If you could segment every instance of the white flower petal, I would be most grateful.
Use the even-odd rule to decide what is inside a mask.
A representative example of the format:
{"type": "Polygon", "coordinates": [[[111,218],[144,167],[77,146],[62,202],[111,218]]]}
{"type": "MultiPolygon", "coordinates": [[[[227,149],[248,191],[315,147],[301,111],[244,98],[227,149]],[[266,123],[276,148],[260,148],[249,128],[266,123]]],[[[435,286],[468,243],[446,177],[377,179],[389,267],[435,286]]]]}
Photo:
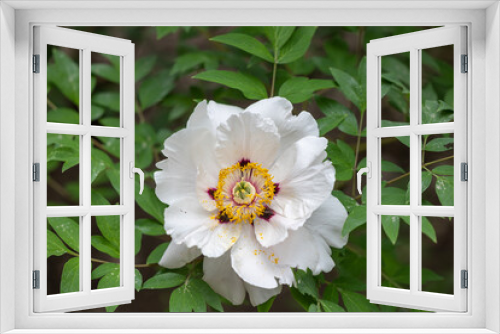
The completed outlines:
{"type": "Polygon", "coordinates": [[[182,267],[196,258],[201,255],[201,251],[197,247],[193,247],[189,248],[184,244],[176,244],[175,242],[171,242],[162,257],[158,264],[163,267],[173,269],[182,267]]]}
{"type": "Polygon", "coordinates": [[[240,277],[235,272],[231,266],[231,261],[230,252],[227,253],[217,258],[204,258],[203,263],[203,269],[204,273],[203,280],[209,284],[212,289],[235,305],[239,305],[243,303],[245,296],[245,289],[244,284],[240,277]]]}
{"type": "Polygon", "coordinates": [[[330,162],[322,162],[325,157],[326,138],[306,137],[297,142],[281,155],[271,169],[270,172],[274,177],[274,182],[279,183],[279,192],[275,195],[270,207],[276,212],[288,218],[297,219],[309,218],[314,211],[319,207],[330,194],[333,188],[335,177],[335,172],[333,167],[330,162]]]}
{"type": "Polygon", "coordinates": [[[236,244],[232,247],[231,252],[232,267],[241,278],[246,282],[255,286],[269,289],[278,287],[278,283],[291,285],[294,280],[293,274],[290,268],[279,264],[279,260],[272,251],[264,247],[257,242],[251,225],[245,224],[242,233],[236,244]]]}
{"type": "Polygon", "coordinates": [[[288,235],[288,229],[295,230],[302,226],[305,222],[305,219],[291,219],[283,216],[277,213],[276,213],[268,220],[257,218],[254,221],[255,234],[258,242],[265,247],[269,247],[278,243],[282,242],[288,235]]]}
{"type": "Polygon", "coordinates": [[[243,109],[233,106],[222,104],[217,103],[213,101],[207,102],[202,100],[197,106],[187,122],[187,127],[200,127],[210,129],[214,134],[216,128],[222,123],[223,123],[232,115],[241,113],[243,109]]]}
{"type": "Polygon", "coordinates": [[[342,248],[348,242],[348,236],[342,237],[342,230],[348,214],[345,208],[339,200],[333,196],[329,196],[322,205],[318,208],[306,222],[304,226],[310,230],[323,238],[328,245],[337,248],[342,248]]]}
{"type": "Polygon", "coordinates": [[[319,131],[316,120],[314,118],[309,112],[302,112],[297,116],[292,114],[293,105],[288,100],[281,97],[275,97],[259,101],[249,106],[246,110],[252,112],[261,114],[267,118],[272,119],[278,129],[281,138],[280,147],[280,152],[285,150],[291,145],[300,139],[307,136],[319,137],[319,131]]]}
{"type": "Polygon", "coordinates": [[[211,218],[216,212],[210,213],[202,208],[197,201],[187,199],[176,203],[165,210],[165,229],[167,234],[171,235],[174,242],[179,243],[184,243],[189,247],[196,247],[200,248],[203,255],[210,257],[218,257],[228,250],[237,241],[241,231],[241,224],[221,224],[218,220],[211,218]]]}
{"type": "Polygon", "coordinates": [[[226,123],[223,123],[217,128],[216,135],[217,140],[215,149],[217,158],[220,164],[225,167],[229,167],[244,158],[256,163],[260,163],[265,168],[269,168],[275,160],[279,145],[279,136],[275,125],[268,119],[263,118],[262,116],[254,113],[244,112],[237,116],[233,115],[227,119],[226,123]]]}
{"type": "Polygon", "coordinates": [[[156,185],[156,194],[159,199],[165,203],[172,204],[176,201],[188,198],[196,198],[196,188],[197,166],[203,166],[205,171],[216,177],[220,169],[214,155],[215,139],[213,134],[207,130],[199,129],[183,129],[169,137],[165,142],[165,147],[162,152],[168,159],[162,161],[157,164],[158,168],[163,169],[154,173],[156,185]]]}
{"type": "Polygon", "coordinates": [[[256,287],[250,284],[246,283],[244,283],[245,288],[247,291],[252,305],[255,306],[265,303],[268,300],[274,296],[279,294],[280,293],[282,289],[281,285],[275,288],[271,289],[266,289],[258,287],[256,287]]]}
{"type": "Polygon", "coordinates": [[[334,268],[334,263],[330,256],[331,250],[324,240],[320,237],[310,232],[307,228],[303,227],[295,231],[290,231],[287,239],[281,243],[274,246],[272,248],[276,256],[279,257],[280,264],[304,270],[311,269],[314,275],[318,275],[321,271],[328,272],[334,268]]]}

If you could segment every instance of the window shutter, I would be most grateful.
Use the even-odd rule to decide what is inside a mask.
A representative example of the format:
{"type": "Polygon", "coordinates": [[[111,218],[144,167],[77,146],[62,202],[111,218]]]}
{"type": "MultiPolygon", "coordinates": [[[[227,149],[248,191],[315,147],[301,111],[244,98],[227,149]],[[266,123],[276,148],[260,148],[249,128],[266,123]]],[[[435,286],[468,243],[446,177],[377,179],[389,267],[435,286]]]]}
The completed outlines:
{"type": "MultiPolygon", "coordinates": [[[[467,78],[462,61],[467,58],[466,27],[451,26],[374,40],[367,45],[367,161],[371,168],[371,174],[367,181],[367,297],[373,303],[416,309],[436,311],[467,311],[467,290],[462,285],[463,271],[467,270],[467,183],[461,176],[462,164],[467,163],[466,126],[467,104],[467,78]],[[423,277],[427,274],[423,268],[423,257],[422,246],[428,237],[422,227],[436,217],[442,217],[444,221],[452,221],[453,259],[453,285],[447,293],[430,292],[423,289],[423,277]],[[439,176],[441,180],[454,184],[454,189],[447,198],[440,196],[441,206],[423,199],[423,176],[426,172],[421,166],[427,139],[439,138],[452,144],[452,166],[448,166],[448,176],[439,176]],[[409,254],[409,275],[408,286],[387,284],[383,261],[383,241],[385,235],[383,219],[394,217],[409,228],[409,246],[406,250],[409,254]],[[382,141],[388,138],[407,143],[409,163],[409,201],[393,203],[384,196],[389,186],[384,182],[382,167],[382,141]],[[425,54],[435,48],[452,45],[450,55],[453,59],[452,77],[454,91],[447,104],[453,104],[452,119],[448,115],[448,119],[436,117],[441,109],[451,109],[449,105],[445,107],[444,101],[426,101],[427,93],[422,86],[431,66],[425,54]],[[383,111],[388,105],[381,95],[388,91],[381,82],[398,85],[398,79],[383,72],[383,57],[395,57],[399,55],[409,60],[409,115],[406,121],[390,119],[383,111]],[[431,105],[436,108],[429,112],[431,105]]],[[[433,75],[445,76],[436,70],[433,75]]],[[[433,180],[438,178],[429,171],[433,180]]]]}
{"type": "MultiPolygon", "coordinates": [[[[33,287],[35,312],[64,312],[130,303],[134,296],[134,179],[130,169],[134,164],[134,44],[126,40],[57,27],[37,26],[34,30],[33,66],[34,118],[34,143],[33,162],[38,165],[38,181],[33,182],[34,200],[34,249],[33,276],[37,279],[33,287]],[[111,79],[118,88],[114,91],[115,124],[93,124],[92,78],[91,74],[92,56],[104,57],[117,60],[107,68],[114,68],[115,74],[111,79]],[[48,181],[48,162],[64,162],[63,169],[76,165],[78,169],[73,168],[77,185],[75,205],[70,206],[47,203],[48,181]],[[116,157],[107,161],[106,170],[114,172],[114,183],[118,200],[112,204],[94,194],[92,182],[96,175],[96,163],[101,163],[94,154],[100,139],[104,142],[114,141],[116,157]],[[107,268],[101,268],[101,276],[108,275],[106,284],[97,287],[91,284],[93,271],[103,264],[92,261],[93,244],[101,242],[114,250],[114,256],[106,257],[107,268]],[[48,110],[57,112],[61,107],[52,105],[48,109],[48,85],[65,93],[73,103],[64,111],[73,118],[48,119],[48,110]],[[47,256],[60,256],[65,261],[60,285],[54,293],[54,287],[48,287],[48,278],[61,277],[61,272],[51,272],[47,256]],[[69,50],[78,56],[79,61],[71,63],[63,51],[51,53],[55,63],[48,64],[48,49],[69,50]],[[63,148],[48,159],[48,145],[58,145],[63,148]],[[57,157],[61,153],[74,154],[73,160],[57,157]],[[102,236],[93,235],[98,226],[102,236]]],[[[69,174],[62,174],[61,182],[65,181],[69,174]]]]}

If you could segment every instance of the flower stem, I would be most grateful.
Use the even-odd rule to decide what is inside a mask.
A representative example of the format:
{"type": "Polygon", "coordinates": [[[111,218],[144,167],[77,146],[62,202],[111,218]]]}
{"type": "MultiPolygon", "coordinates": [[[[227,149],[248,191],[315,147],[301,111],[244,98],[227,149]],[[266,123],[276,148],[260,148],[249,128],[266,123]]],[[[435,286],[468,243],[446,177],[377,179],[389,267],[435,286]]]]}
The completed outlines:
{"type": "MultiPolygon", "coordinates": [[[[91,258],[92,263],[93,262],[106,264],[104,263],[114,263],[116,262],[111,262],[95,258],[91,258]]],[[[152,267],[156,265],[154,264],[135,264],[135,267],[138,268],[152,267]]],[[[70,250],[67,250],[67,253],[73,256],[78,257],[80,256],[79,253],[74,252],[70,250]]],[[[119,264],[118,262],[117,264],[119,264]]]]}
{"type": "Polygon", "coordinates": [[[273,97],[274,95],[275,84],[277,68],[277,60],[275,56],[275,60],[273,66],[272,80],[270,93],[270,97],[273,97]]]}

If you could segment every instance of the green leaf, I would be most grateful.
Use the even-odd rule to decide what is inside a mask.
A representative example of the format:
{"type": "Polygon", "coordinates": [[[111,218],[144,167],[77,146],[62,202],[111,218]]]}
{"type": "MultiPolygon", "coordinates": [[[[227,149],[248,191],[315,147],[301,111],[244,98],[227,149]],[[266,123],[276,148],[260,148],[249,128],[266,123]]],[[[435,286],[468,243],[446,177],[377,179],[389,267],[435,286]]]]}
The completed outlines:
{"type": "Polygon", "coordinates": [[[94,121],[101,118],[105,111],[105,109],[101,107],[95,105],[91,105],[91,120],[94,121]]]}
{"type": "Polygon", "coordinates": [[[406,196],[406,191],[400,188],[390,187],[384,187],[386,188],[382,188],[382,205],[403,205],[405,204],[406,196]]]}
{"type": "Polygon", "coordinates": [[[342,236],[346,236],[347,235],[358,227],[365,224],[366,222],[366,210],[367,210],[365,205],[361,205],[363,206],[358,206],[353,209],[349,214],[344,224],[342,232],[342,236]]]}
{"type": "Polygon", "coordinates": [[[91,73],[102,78],[114,83],[120,83],[120,73],[119,68],[106,64],[102,63],[91,64],[91,73]]]}
{"type": "Polygon", "coordinates": [[[336,197],[349,212],[355,207],[358,205],[356,200],[353,198],[347,195],[343,192],[339,190],[334,190],[332,193],[333,196],[336,197]]]}
{"type": "Polygon", "coordinates": [[[278,64],[284,64],[292,62],[304,56],[308,49],[317,27],[298,27],[293,33],[288,41],[280,49],[278,57],[278,64]]]}
{"type": "Polygon", "coordinates": [[[297,269],[295,273],[295,277],[298,291],[304,295],[308,295],[316,299],[320,298],[319,297],[318,290],[316,286],[316,283],[312,274],[310,271],[305,271],[297,269]]]}
{"type": "Polygon", "coordinates": [[[100,289],[110,288],[119,287],[120,285],[120,272],[119,268],[111,271],[105,275],[99,280],[97,288],[100,289]]]}
{"type": "Polygon", "coordinates": [[[425,151],[436,152],[441,152],[449,150],[453,150],[453,148],[454,138],[435,138],[428,142],[425,146],[425,151]]]}
{"type": "Polygon", "coordinates": [[[342,307],[335,303],[327,300],[319,300],[319,301],[325,312],[345,312],[345,311],[342,307]]]}
{"type": "Polygon", "coordinates": [[[328,157],[332,162],[336,170],[336,180],[343,181],[350,180],[353,176],[354,171],[353,170],[355,157],[355,153],[351,146],[339,139],[336,143],[332,142],[329,142],[326,150],[328,157]]]}
{"type": "Polygon", "coordinates": [[[218,62],[217,58],[213,55],[207,52],[203,52],[197,51],[198,52],[185,53],[176,58],[175,63],[171,71],[171,75],[175,75],[182,74],[195,69],[202,64],[206,70],[212,70],[218,68],[218,62]]]}
{"type": "Polygon", "coordinates": [[[107,91],[109,92],[101,92],[97,93],[92,96],[92,103],[99,106],[104,107],[110,110],[115,112],[119,112],[120,110],[120,94],[117,92],[111,91],[107,91]]]}
{"type": "Polygon", "coordinates": [[[353,77],[347,73],[339,69],[331,68],[331,72],[335,80],[338,84],[341,91],[348,100],[355,104],[363,114],[366,109],[366,100],[365,93],[363,86],[353,77]]]}
{"type": "MultiPolygon", "coordinates": [[[[426,191],[430,185],[432,181],[432,173],[429,172],[423,169],[421,177],[422,178],[421,181],[422,185],[421,188],[422,193],[426,191]]],[[[409,185],[408,186],[409,188],[409,185]]]]}
{"type": "Polygon", "coordinates": [[[336,117],[325,117],[318,119],[317,120],[318,125],[320,133],[320,136],[323,136],[334,129],[340,124],[344,121],[347,116],[348,115],[344,115],[338,118],[336,117]]]}
{"type": "Polygon", "coordinates": [[[171,272],[166,272],[168,273],[159,274],[152,277],[143,284],[143,289],[163,289],[170,288],[178,286],[182,284],[186,281],[186,276],[179,274],[171,272]]]}
{"type": "Polygon", "coordinates": [[[64,52],[56,48],[52,48],[52,55],[54,60],[53,64],[48,65],[47,72],[47,81],[56,87],[63,95],[77,106],[79,105],[80,82],[79,81],[79,66],[64,52]]]}
{"type": "Polygon", "coordinates": [[[230,33],[221,35],[211,38],[209,40],[232,46],[272,63],[274,62],[274,58],[263,44],[255,38],[246,34],[236,33],[230,33]]]}
{"type": "Polygon", "coordinates": [[[252,76],[238,72],[227,71],[223,70],[209,70],[198,74],[192,77],[195,79],[218,83],[229,87],[241,91],[246,98],[253,100],[259,100],[267,98],[267,92],[265,86],[256,78],[252,76]]]}
{"type": "Polygon", "coordinates": [[[382,215],[382,225],[385,233],[393,245],[396,243],[399,231],[400,223],[400,217],[398,216],[388,216],[384,215],[383,217],[382,215]]]}
{"type": "Polygon", "coordinates": [[[60,289],[60,293],[65,293],[76,292],[80,291],[79,282],[79,257],[73,257],[67,261],[64,265],[61,277],[60,289]]]}
{"type": "Polygon", "coordinates": [[[98,279],[112,272],[119,272],[121,266],[117,263],[105,263],[100,265],[92,271],[91,275],[91,279],[93,280],[98,279]]]}
{"type": "Polygon", "coordinates": [[[135,227],[134,239],[134,243],[135,255],[136,255],[140,252],[142,245],[142,233],[136,228],[135,227]]]}
{"type": "Polygon", "coordinates": [[[157,40],[162,39],[162,38],[178,31],[180,27],[176,26],[157,26],[156,29],[156,36],[157,40]]]}
{"type": "Polygon", "coordinates": [[[47,122],[63,123],[70,124],[79,124],[79,113],[73,109],[67,108],[56,108],[58,109],[50,110],[47,114],[47,122]]]}
{"type": "MultiPolygon", "coordinates": [[[[427,217],[422,217],[422,225],[421,230],[422,228],[422,233],[427,236],[435,243],[437,243],[437,236],[435,230],[433,226],[430,222],[427,217]]],[[[407,216],[402,216],[401,219],[408,225],[410,225],[410,218],[407,216]]]]}
{"type": "Polygon", "coordinates": [[[157,57],[156,55],[152,55],[144,57],[143,57],[135,61],[135,81],[137,82],[139,81],[151,72],[154,67],[155,63],[156,63],[157,57]]]}
{"type": "Polygon", "coordinates": [[[262,27],[264,33],[272,45],[274,50],[279,50],[290,38],[295,30],[295,27],[291,26],[274,26],[270,27],[262,27]]]}
{"type": "Polygon", "coordinates": [[[322,295],[323,300],[327,300],[336,303],[334,304],[338,304],[339,298],[337,288],[335,284],[333,283],[329,283],[325,288],[322,295]]]}
{"type": "Polygon", "coordinates": [[[422,107],[422,124],[441,123],[453,121],[454,116],[453,112],[453,108],[444,101],[432,101],[426,100],[422,107]]]}
{"type": "Polygon", "coordinates": [[[257,306],[258,313],[259,312],[269,312],[270,308],[272,307],[273,303],[276,298],[276,296],[274,296],[265,302],[257,306]]]}
{"type": "Polygon", "coordinates": [[[149,255],[146,261],[147,264],[154,264],[159,263],[169,244],[169,242],[165,242],[167,243],[163,243],[156,247],[149,255]]]}
{"type": "Polygon", "coordinates": [[[309,304],[308,312],[321,312],[320,306],[319,308],[318,305],[314,304],[311,304],[310,306],[309,304]]]}
{"type": "Polygon", "coordinates": [[[211,287],[203,280],[194,278],[194,279],[190,280],[189,284],[190,284],[192,288],[198,292],[198,294],[202,295],[205,302],[207,304],[217,311],[222,312],[224,311],[221,303],[221,299],[219,295],[213,291],[211,287]]]}
{"type": "Polygon", "coordinates": [[[72,219],[67,217],[52,217],[47,219],[50,225],[55,231],[62,240],[70,247],[74,250],[78,252],[79,250],[79,224],[72,219]]]}
{"type": "Polygon", "coordinates": [[[427,282],[443,281],[444,279],[444,277],[438,274],[431,270],[426,268],[422,268],[422,284],[429,283],[427,282]]]}
{"type": "Polygon", "coordinates": [[[440,176],[436,176],[437,179],[435,187],[436,193],[438,196],[440,203],[444,206],[454,206],[454,181],[452,176],[446,176],[442,177],[440,176]]]}
{"type": "Polygon", "coordinates": [[[367,300],[365,296],[357,293],[343,290],[341,290],[341,295],[345,306],[348,312],[376,312],[377,310],[376,306],[372,304],[367,300]]]}
{"type": "Polygon", "coordinates": [[[60,256],[68,252],[68,250],[66,247],[56,234],[49,230],[47,230],[47,258],[51,256],[60,256]]]}
{"type": "Polygon", "coordinates": [[[144,190],[142,195],[139,195],[139,184],[137,179],[136,182],[135,189],[136,193],[135,198],[137,203],[142,210],[149,214],[154,218],[159,221],[164,221],[163,216],[166,205],[159,200],[155,193],[153,189],[151,189],[146,183],[144,186],[144,190]]]}
{"type": "Polygon", "coordinates": [[[112,244],[117,248],[115,249],[120,249],[120,238],[121,240],[120,231],[120,216],[97,216],[96,219],[97,225],[103,237],[104,237],[112,244]]]}
{"type": "Polygon", "coordinates": [[[135,269],[135,289],[138,293],[141,290],[143,282],[143,277],[141,273],[138,269],[135,269]]]}
{"type": "Polygon", "coordinates": [[[139,168],[147,168],[153,161],[153,153],[151,148],[154,147],[156,138],[155,135],[156,131],[150,124],[146,123],[140,123],[135,126],[135,144],[136,158],[135,165],[139,168]]]}
{"type": "MultiPolygon", "coordinates": [[[[113,167],[113,163],[111,159],[107,154],[100,150],[94,147],[92,147],[91,152],[91,182],[95,182],[93,181],[98,177],[101,172],[108,168],[112,168],[113,167]]],[[[118,192],[119,194],[119,189],[118,192]]]]}
{"type": "Polygon", "coordinates": [[[169,312],[206,312],[206,306],[203,297],[196,288],[195,290],[192,285],[188,283],[174,290],[170,296],[169,307],[169,312]]]}
{"type": "Polygon", "coordinates": [[[312,297],[301,294],[297,288],[291,287],[290,290],[292,296],[306,312],[309,308],[309,304],[310,305],[316,302],[315,301],[312,297]]]}
{"type": "Polygon", "coordinates": [[[113,312],[117,309],[119,305],[114,305],[116,306],[109,306],[105,307],[107,313],[108,312],[113,312]]]}
{"type": "Polygon", "coordinates": [[[293,103],[300,103],[310,99],[315,91],[323,89],[331,88],[335,86],[332,80],[309,79],[305,77],[292,77],[283,83],[280,88],[278,95],[287,99],[293,103]]]}
{"type": "Polygon", "coordinates": [[[91,236],[91,242],[92,246],[101,252],[105,253],[115,258],[120,258],[120,251],[111,243],[108,240],[101,236],[96,235],[92,235],[94,236],[91,236]]]}
{"type": "Polygon", "coordinates": [[[453,176],[454,174],[454,167],[451,165],[443,165],[437,167],[432,170],[433,173],[439,175],[446,175],[453,176]]]}
{"type": "Polygon", "coordinates": [[[317,120],[320,127],[320,132],[325,134],[329,131],[333,130],[338,125],[341,131],[352,135],[357,135],[358,129],[357,121],[355,115],[345,106],[341,104],[334,100],[329,99],[324,97],[318,96],[316,98],[316,102],[322,113],[326,116],[322,122],[322,119],[317,120]],[[328,124],[330,126],[322,125],[323,122],[327,123],[329,119],[328,124]],[[335,124],[338,122],[336,126],[335,124]]]}
{"type": "Polygon", "coordinates": [[[140,231],[142,233],[149,236],[157,236],[166,235],[166,232],[162,224],[154,220],[148,219],[138,219],[140,220],[136,220],[135,225],[136,229],[140,231]]]}
{"type": "Polygon", "coordinates": [[[169,70],[165,69],[156,74],[155,75],[144,80],[139,88],[138,95],[139,101],[143,110],[148,108],[154,105],[163,100],[163,99],[175,86],[174,82],[173,77],[170,73],[169,70]]]}

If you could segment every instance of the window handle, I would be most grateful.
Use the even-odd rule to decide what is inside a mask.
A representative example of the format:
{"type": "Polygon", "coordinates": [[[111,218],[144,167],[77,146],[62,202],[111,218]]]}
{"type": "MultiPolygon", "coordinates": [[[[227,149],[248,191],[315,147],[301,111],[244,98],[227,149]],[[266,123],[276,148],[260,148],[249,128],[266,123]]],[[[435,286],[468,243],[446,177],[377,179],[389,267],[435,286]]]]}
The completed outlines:
{"type": "Polygon", "coordinates": [[[362,174],[364,174],[366,173],[368,178],[371,178],[371,162],[367,162],[367,167],[363,168],[360,169],[357,173],[357,189],[360,195],[361,194],[362,194],[361,180],[362,174]]]}
{"type": "Polygon", "coordinates": [[[134,179],[134,173],[136,173],[139,175],[140,189],[139,194],[142,194],[144,189],[144,172],[139,168],[134,167],[134,163],[132,162],[131,161],[129,165],[130,169],[130,178],[134,179]]]}

